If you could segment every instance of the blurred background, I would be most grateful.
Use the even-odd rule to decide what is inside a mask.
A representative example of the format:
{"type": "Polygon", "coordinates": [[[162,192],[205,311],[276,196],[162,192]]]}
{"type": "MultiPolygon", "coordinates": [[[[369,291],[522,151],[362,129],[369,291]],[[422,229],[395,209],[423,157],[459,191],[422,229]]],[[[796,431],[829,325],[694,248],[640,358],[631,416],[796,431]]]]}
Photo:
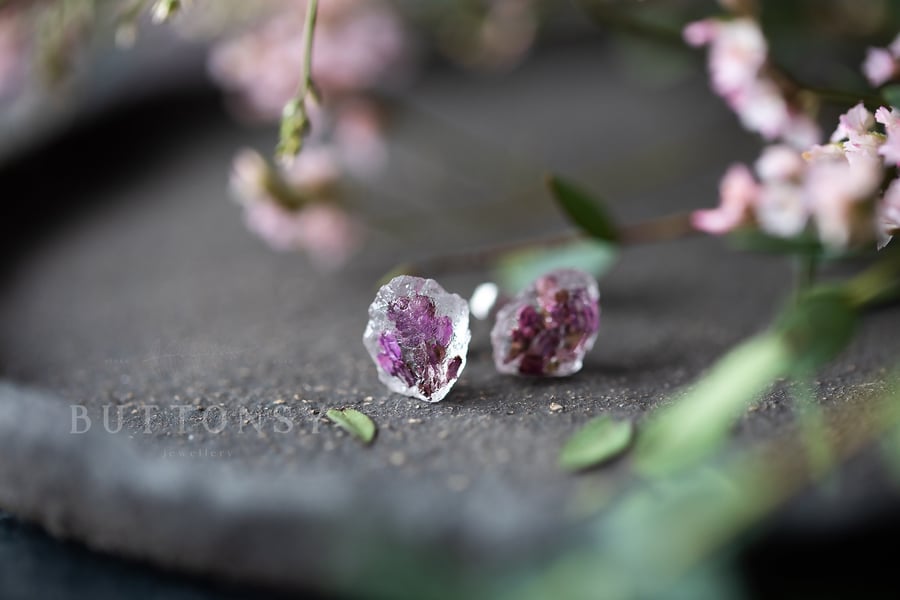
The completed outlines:
{"type": "MultiPolygon", "coordinates": [[[[547,382],[498,377],[490,364],[489,323],[475,321],[466,374],[446,401],[430,407],[384,390],[359,340],[380,277],[396,267],[569,231],[542,184],[546,173],[565,174],[598,192],[621,223],[637,223],[716,204],[720,176],[732,162],[754,160],[762,144],[708,88],[704,55],[682,42],[683,25],[746,3],[709,1],[321,0],[311,68],[318,101],[310,104],[304,148],[289,167],[274,160],[282,109],[296,94],[303,70],[305,2],[0,0],[0,189],[6,207],[0,235],[0,371],[4,409],[0,457],[0,592],[4,597],[143,597],[206,598],[299,593],[328,597],[758,597],[835,596],[890,589],[888,554],[879,551],[898,530],[896,465],[868,447],[812,486],[794,484],[790,469],[763,501],[736,484],[698,476],[669,505],[661,485],[658,519],[667,524],[703,511],[714,521],[683,532],[641,528],[638,509],[609,507],[638,486],[622,462],[577,476],[559,471],[555,454],[565,438],[596,414],[638,420],[692,381],[733,345],[764,327],[789,297],[790,270],[772,257],[739,253],[707,238],[579,254],[578,262],[602,272],[602,336],[579,376],[547,382]],[[238,431],[242,407],[290,407],[297,427],[287,436],[238,431]],[[328,407],[357,406],[380,427],[375,445],[363,447],[322,418],[328,407]],[[105,406],[118,407],[123,431],[71,435],[71,405],[83,406],[99,425],[105,406]],[[232,426],[213,434],[202,421],[212,405],[224,409],[232,426]],[[614,561],[590,563],[591,552],[621,550],[614,561]],[[173,405],[190,406],[187,431],[179,425],[173,405]],[[163,406],[145,434],[144,405],[163,406]],[[719,493],[747,504],[716,504],[719,493]]],[[[863,95],[869,90],[860,68],[867,47],[887,45],[900,29],[900,4],[887,0],[772,0],[758,6],[773,60],[808,86],[863,95]]],[[[838,434],[853,438],[853,409],[865,412],[897,353],[897,311],[885,308],[866,322],[856,343],[818,378],[821,404],[835,411],[838,434]]],[[[778,386],[736,426],[737,448],[790,442],[797,421],[788,392],[778,386]]],[[[488,279],[516,287],[515,271],[484,259],[433,276],[465,297],[488,279]]],[[[826,133],[851,101],[821,104],[816,117],[826,133]]]]}

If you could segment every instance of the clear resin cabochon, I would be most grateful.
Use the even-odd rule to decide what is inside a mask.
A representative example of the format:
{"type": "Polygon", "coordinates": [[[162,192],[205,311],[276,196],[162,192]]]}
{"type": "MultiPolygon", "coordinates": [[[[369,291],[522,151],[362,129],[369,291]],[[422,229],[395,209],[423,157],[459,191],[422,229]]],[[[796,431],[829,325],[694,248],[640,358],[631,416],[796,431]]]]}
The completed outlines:
{"type": "Polygon", "coordinates": [[[438,402],[447,395],[466,365],[466,354],[470,339],[468,303],[458,295],[446,292],[435,280],[403,275],[396,277],[381,287],[369,308],[369,319],[363,338],[363,343],[377,367],[380,380],[392,391],[430,402],[438,402]]]}
{"type": "Polygon", "coordinates": [[[584,356],[594,345],[599,330],[599,292],[595,278],[586,272],[573,269],[557,269],[540,277],[499,310],[491,335],[495,365],[500,373],[542,376],[568,376],[582,369],[584,356]]]}

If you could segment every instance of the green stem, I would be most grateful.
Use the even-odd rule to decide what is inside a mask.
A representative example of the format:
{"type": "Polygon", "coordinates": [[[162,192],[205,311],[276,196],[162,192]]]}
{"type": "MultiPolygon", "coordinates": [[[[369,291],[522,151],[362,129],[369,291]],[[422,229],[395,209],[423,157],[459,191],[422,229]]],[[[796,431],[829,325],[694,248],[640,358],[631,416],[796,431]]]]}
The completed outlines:
{"type": "Polygon", "coordinates": [[[318,0],[309,0],[307,7],[304,29],[304,59],[301,74],[301,79],[296,96],[300,101],[305,101],[313,89],[313,85],[311,73],[314,31],[317,18],[317,14],[318,0]]]}
{"type": "Polygon", "coordinates": [[[793,256],[794,274],[794,295],[795,299],[799,299],[804,293],[815,284],[817,277],[819,262],[819,257],[812,253],[793,256]]]}
{"type": "Polygon", "coordinates": [[[304,139],[310,128],[307,103],[310,97],[318,101],[312,77],[312,65],[313,37],[317,15],[318,0],[309,0],[304,27],[304,58],[301,68],[300,81],[294,97],[285,105],[282,115],[278,145],[276,149],[276,156],[283,161],[290,161],[300,152],[304,139]]]}
{"type": "Polygon", "coordinates": [[[857,308],[863,308],[884,300],[900,295],[900,249],[890,247],[882,252],[886,255],[877,263],[852,279],[847,284],[847,290],[851,301],[857,308]]]}

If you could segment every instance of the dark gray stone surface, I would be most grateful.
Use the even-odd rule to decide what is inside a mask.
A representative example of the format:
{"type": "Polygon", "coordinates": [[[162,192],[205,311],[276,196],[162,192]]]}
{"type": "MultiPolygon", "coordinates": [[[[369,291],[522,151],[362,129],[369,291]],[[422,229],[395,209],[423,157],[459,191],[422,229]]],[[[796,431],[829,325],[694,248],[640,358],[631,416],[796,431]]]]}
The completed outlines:
{"type": "MultiPolygon", "coordinates": [[[[272,254],[246,232],[225,188],[231,155],[250,138],[265,148],[272,140],[218,121],[169,147],[164,160],[104,194],[111,200],[61,230],[19,264],[0,301],[0,357],[7,382],[0,392],[0,506],[90,546],[188,571],[275,585],[349,589],[389,555],[395,566],[415,553],[439,556],[456,572],[498,566],[552,552],[580,513],[582,493],[617,468],[573,478],[555,467],[558,447],[580,424],[601,413],[638,418],[692,380],[728,347],[765,326],[784,301],[791,274],[777,259],[726,252],[717,240],[700,239],[629,249],[602,282],[601,335],[582,372],[570,379],[543,381],[498,376],[492,368],[486,325],[476,326],[467,369],[448,399],[434,406],[386,393],[360,341],[367,311],[379,275],[401,260],[558,230],[565,226],[539,187],[542,169],[573,175],[607,196],[623,222],[714,203],[718,176],[731,160],[752,158],[756,147],[698,78],[664,89],[644,89],[626,78],[613,56],[593,47],[549,53],[509,76],[481,82],[447,74],[424,81],[395,115],[391,169],[383,182],[357,184],[353,198],[393,232],[372,231],[367,249],[340,274],[318,275],[298,256],[272,254]],[[380,428],[374,445],[365,448],[320,418],[328,407],[354,406],[372,417],[380,428]],[[110,436],[101,427],[103,405],[121,406],[127,423],[122,433],[110,436]],[[94,424],[88,434],[72,435],[71,404],[83,405],[94,424]],[[225,430],[214,435],[203,426],[204,414],[229,413],[225,430]],[[244,423],[240,406],[264,414],[262,433],[244,423]],[[292,431],[279,433],[274,410],[290,410],[292,431]],[[144,434],[142,409],[146,404],[159,407],[144,434]],[[183,432],[173,405],[191,405],[183,432]]],[[[856,343],[824,376],[819,393],[825,403],[855,402],[858,390],[876,383],[898,349],[896,309],[870,315],[856,343]]],[[[768,437],[790,425],[790,407],[777,392],[741,421],[741,432],[768,437]]],[[[446,288],[466,294],[488,275],[480,273],[440,278],[446,288]]]]}

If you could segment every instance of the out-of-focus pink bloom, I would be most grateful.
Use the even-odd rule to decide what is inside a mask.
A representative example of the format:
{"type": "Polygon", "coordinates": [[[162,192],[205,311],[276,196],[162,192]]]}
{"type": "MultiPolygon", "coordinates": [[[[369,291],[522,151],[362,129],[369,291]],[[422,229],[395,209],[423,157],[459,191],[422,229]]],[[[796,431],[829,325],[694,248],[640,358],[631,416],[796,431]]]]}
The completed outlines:
{"type": "Polygon", "coordinates": [[[802,177],[806,165],[802,155],[789,146],[781,144],[766,147],[755,164],[755,169],[759,176],[764,182],[796,180],[802,177]]]}
{"type": "MultiPolygon", "coordinates": [[[[408,70],[411,47],[407,33],[395,12],[385,3],[372,0],[330,0],[321,4],[314,40],[312,74],[317,86],[327,94],[355,93],[394,81],[408,70]]],[[[304,59],[303,27],[306,2],[298,1],[285,3],[286,9],[256,29],[217,45],[210,57],[210,71],[224,86],[240,93],[248,108],[261,118],[279,119],[283,107],[293,96],[298,85],[304,59]]]]}
{"type": "Polygon", "coordinates": [[[888,133],[896,130],[900,130],[900,111],[894,108],[888,108],[882,106],[875,111],[875,120],[883,125],[888,133]]]}
{"type": "Polygon", "coordinates": [[[693,46],[710,45],[708,64],[713,89],[721,95],[728,95],[739,91],[756,79],[767,58],[768,47],[764,36],[754,20],[745,18],[726,21],[709,19],[692,23],[685,28],[683,34],[686,41],[693,46]]]}
{"type": "Polygon", "coordinates": [[[767,233],[780,237],[790,237],[801,233],[805,228],[809,218],[809,212],[804,200],[802,187],[796,183],[781,181],[773,181],[766,184],[762,189],[757,203],[755,207],[755,215],[761,229],[767,233]]]}
{"type": "Polygon", "coordinates": [[[863,72],[871,84],[876,87],[880,86],[889,81],[896,78],[900,72],[900,36],[899,34],[887,48],[869,48],[863,66],[863,72]]]}
{"type": "Polygon", "coordinates": [[[752,174],[746,166],[741,164],[735,164],[730,167],[724,176],[720,184],[720,205],[714,209],[694,211],[692,215],[692,224],[695,229],[714,235],[721,235],[729,232],[743,225],[753,223],[752,210],[759,194],[759,186],[752,174]]]}
{"type": "Polygon", "coordinates": [[[880,167],[883,161],[880,150],[885,141],[884,137],[876,133],[869,133],[862,135],[855,135],[843,144],[845,155],[848,162],[854,166],[864,163],[880,167]]]}
{"type": "Polygon", "coordinates": [[[822,145],[815,145],[811,147],[803,153],[804,159],[811,163],[827,161],[846,161],[846,156],[842,143],[831,143],[822,145]]]}
{"type": "Polygon", "coordinates": [[[323,23],[321,28],[317,28],[313,54],[313,76],[318,86],[327,91],[352,92],[368,89],[390,82],[396,82],[398,74],[406,71],[410,46],[406,31],[395,13],[385,5],[369,0],[355,2],[343,18],[323,23]]]}
{"type": "Polygon", "coordinates": [[[880,107],[876,112],[875,119],[885,127],[886,135],[886,140],[881,146],[878,151],[888,165],[900,165],[900,111],[893,108],[880,107]]]}
{"type": "Polygon", "coordinates": [[[881,201],[878,206],[877,216],[878,242],[878,248],[880,249],[887,245],[891,240],[900,230],[900,179],[895,179],[888,187],[881,201]]]}
{"type": "Polygon", "coordinates": [[[724,98],[746,128],[758,132],[767,140],[780,139],[801,149],[818,142],[821,133],[816,123],[797,106],[788,101],[782,88],[767,72],[768,48],[766,40],[757,22],[753,18],[742,17],[730,20],[708,19],[689,24],[683,31],[684,40],[692,46],[709,46],[708,67],[713,90],[724,98]]]}
{"type": "Polygon", "coordinates": [[[837,162],[824,162],[811,165],[807,175],[805,188],[806,202],[814,218],[819,236],[823,243],[831,247],[844,248],[854,241],[871,240],[874,235],[870,211],[865,211],[865,203],[873,198],[882,180],[882,167],[868,163],[856,165],[837,162]]]}
{"type": "Polygon", "coordinates": [[[377,109],[373,104],[359,99],[344,104],[339,109],[334,132],[334,141],[342,161],[353,174],[364,177],[380,172],[388,161],[388,152],[383,135],[381,117],[377,109]]]}
{"type": "Polygon", "coordinates": [[[325,149],[310,148],[301,153],[289,169],[279,174],[274,173],[259,154],[250,150],[243,151],[235,158],[231,181],[232,187],[244,209],[244,217],[247,227],[276,251],[305,251],[317,267],[328,270],[340,267],[358,248],[361,242],[362,232],[360,224],[344,210],[321,196],[335,183],[338,172],[331,154],[325,149]],[[276,196],[275,181],[288,187],[288,192],[296,196],[286,200],[276,196]]]}
{"type": "Polygon", "coordinates": [[[27,41],[26,31],[21,15],[10,9],[0,11],[0,99],[15,94],[23,84],[26,75],[27,65],[26,51],[27,41]]]}
{"type": "Polygon", "coordinates": [[[869,48],[864,62],[862,67],[864,75],[873,86],[878,87],[894,78],[897,73],[897,61],[892,53],[888,50],[884,48],[869,48]]]}
{"type": "Polygon", "coordinates": [[[340,176],[340,171],[334,151],[329,146],[314,146],[305,149],[288,165],[282,169],[282,176],[288,184],[305,194],[311,196],[318,196],[330,190],[336,183],[340,176]]]}
{"type": "Polygon", "coordinates": [[[830,138],[832,142],[836,142],[845,139],[868,134],[875,124],[874,116],[865,107],[861,102],[839,117],[839,125],[830,138]]]}
{"type": "Polygon", "coordinates": [[[707,45],[713,42],[718,33],[720,21],[716,19],[709,18],[687,24],[682,33],[685,42],[691,46],[695,47],[699,47],[707,45]]]}
{"type": "Polygon", "coordinates": [[[891,165],[895,165],[900,166],[900,132],[896,132],[892,134],[889,133],[885,142],[879,149],[879,154],[884,158],[885,162],[891,165]]]}
{"type": "Polygon", "coordinates": [[[743,126],[749,130],[759,132],[766,141],[780,139],[798,148],[805,148],[818,142],[821,136],[820,128],[809,116],[789,104],[785,99],[780,88],[769,78],[761,78],[755,80],[725,98],[740,120],[743,126]]]}
{"type": "Polygon", "coordinates": [[[244,217],[247,227],[265,241],[272,249],[285,252],[294,251],[305,251],[316,266],[326,270],[332,270],[341,267],[359,246],[360,234],[359,225],[344,211],[333,205],[315,203],[296,211],[289,210],[273,202],[256,202],[245,205],[244,217]]]}
{"type": "Polygon", "coordinates": [[[727,99],[730,105],[746,128],[758,132],[767,140],[772,140],[778,137],[790,119],[789,108],[780,90],[774,83],[767,79],[760,79],[752,82],[739,90],[735,91],[727,99]]]}

